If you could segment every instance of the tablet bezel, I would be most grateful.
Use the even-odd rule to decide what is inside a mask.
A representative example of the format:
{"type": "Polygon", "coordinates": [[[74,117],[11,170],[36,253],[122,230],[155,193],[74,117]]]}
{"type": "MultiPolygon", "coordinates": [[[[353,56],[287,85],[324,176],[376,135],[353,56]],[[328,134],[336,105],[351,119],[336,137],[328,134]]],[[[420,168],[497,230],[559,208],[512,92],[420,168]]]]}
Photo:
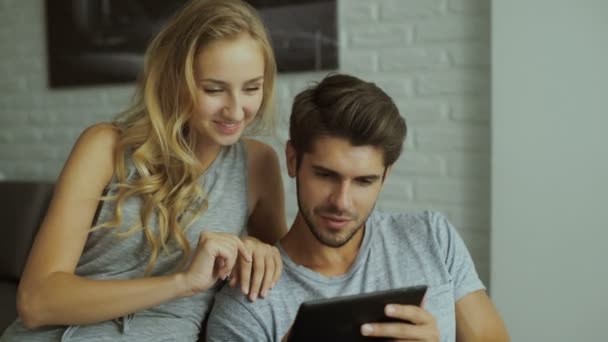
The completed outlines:
{"type": "Polygon", "coordinates": [[[421,305],[427,289],[426,284],[360,294],[307,301],[301,304],[292,327],[289,342],[308,341],[383,341],[377,338],[373,339],[365,337],[360,334],[360,326],[365,323],[376,322],[390,322],[396,320],[385,315],[384,310],[386,304],[421,305]]]}

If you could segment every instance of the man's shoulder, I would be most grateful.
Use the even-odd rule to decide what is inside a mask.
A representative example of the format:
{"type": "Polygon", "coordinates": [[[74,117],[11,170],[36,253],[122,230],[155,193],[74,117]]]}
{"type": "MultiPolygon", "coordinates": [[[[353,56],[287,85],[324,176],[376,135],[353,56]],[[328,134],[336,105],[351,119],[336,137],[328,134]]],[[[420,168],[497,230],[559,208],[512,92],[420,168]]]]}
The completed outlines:
{"type": "Polygon", "coordinates": [[[238,288],[225,287],[216,294],[214,304],[208,320],[207,341],[239,341],[280,340],[288,330],[292,323],[302,302],[311,296],[308,290],[304,287],[290,279],[289,271],[284,270],[274,287],[270,290],[265,298],[259,298],[252,303],[238,288]]]}
{"type": "Polygon", "coordinates": [[[220,306],[224,306],[228,309],[238,308],[241,310],[245,310],[255,315],[262,314],[262,315],[270,311],[278,303],[272,303],[283,297],[285,292],[285,274],[282,274],[274,287],[270,290],[265,298],[260,297],[254,301],[252,301],[242,292],[238,286],[234,288],[226,285],[215,296],[215,305],[220,306]]]}
{"type": "Polygon", "coordinates": [[[383,211],[377,210],[372,217],[372,225],[380,226],[382,231],[393,233],[401,235],[405,234],[409,236],[414,235],[436,235],[440,230],[445,230],[448,223],[446,218],[441,212],[430,210],[395,211],[383,211]]]}
{"type": "Polygon", "coordinates": [[[255,301],[251,301],[248,296],[244,294],[238,286],[233,288],[227,285],[225,285],[215,296],[215,301],[214,305],[223,305],[233,307],[241,307],[249,311],[255,311],[256,307],[261,305],[264,300],[265,299],[261,298],[255,301]]]}
{"type": "Polygon", "coordinates": [[[208,325],[208,333],[214,336],[223,334],[221,331],[225,330],[227,322],[231,320],[240,324],[251,324],[257,327],[265,327],[265,318],[271,308],[267,298],[260,298],[255,301],[250,301],[246,295],[242,293],[239,287],[232,288],[226,284],[214,297],[214,303],[209,316],[208,325]]]}
{"type": "Polygon", "coordinates": [[[382,242],[386,248],[394,247],[394,251],[401,253],[403,252],[403,246],[409,246],[408,252],[426,254],[430,253],[435,254],[445,250],[450,242],[454,237],[455,233],[453,228],[445,216],[441,212],[430,210],[419,210],[417,211],[383,212],[376,213],[373,218],[372,225],[373,235],[380,235],[375,239],[375,243],[382,242]]]}
{"type": "Polygon", "coordinates": [[[226,285],[214,296],[214,303],[208,318],[206,331],[207,337],[207,341],[224,341],[228,340],[233,341],[266,340],[269,333],[267,320],[269,307],[266,299],[261,298],[251,302],[246,295],[242,293],[239,287],[232,288],[226,285]]]}

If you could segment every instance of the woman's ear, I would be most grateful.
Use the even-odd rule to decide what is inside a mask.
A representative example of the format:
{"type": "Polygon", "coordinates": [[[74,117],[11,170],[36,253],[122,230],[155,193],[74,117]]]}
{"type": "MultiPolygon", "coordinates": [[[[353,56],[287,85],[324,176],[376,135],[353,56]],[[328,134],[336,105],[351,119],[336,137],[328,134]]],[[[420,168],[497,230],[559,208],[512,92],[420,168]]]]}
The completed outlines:
{"type": "Polygon", "coordinates": [[[288,140],[286,145],[285,152],[287,167],[287,169],[289,177],[293,178],[296,176],[297,166],[297,154],[293,145],[290,140],[288,140]]]}

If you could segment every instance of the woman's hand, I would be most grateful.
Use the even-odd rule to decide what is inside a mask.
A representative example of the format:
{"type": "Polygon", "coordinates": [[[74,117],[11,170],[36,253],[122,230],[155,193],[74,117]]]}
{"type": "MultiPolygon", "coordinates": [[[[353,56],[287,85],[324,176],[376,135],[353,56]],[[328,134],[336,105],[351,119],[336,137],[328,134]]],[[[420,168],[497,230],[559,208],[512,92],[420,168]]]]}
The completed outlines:
{"type": "Polygon", "coordinates": [[[252,257],[252,262],[248,262],[240,257],[237,261],[236,265],[230,277],[230,286],[234,287],[239,284],[243,293],[248,296],[251,301],[255,301],[259,297],[263,298],[267,296],[268,290],[274,287],[280,276],[283,266],[279,251],[276,247],[266,244],[251,236],[247,236],[242,238],[243,243],[251,253],[252,257]]]}
{"type": "Polygon", "coordinates": [[[188,268],[183,274],[183,280],[185,287],[185,295],[189,296],[199,292],[207,290],[213,286],[219,280],[225,280],[231,273],[236,263],[239,262],[245,265],[252,263],[251,253],[240,238],[233,234],[214,232],[205,232],[200,235],[196,251],[193,256],[192,261],[188,268]]]}

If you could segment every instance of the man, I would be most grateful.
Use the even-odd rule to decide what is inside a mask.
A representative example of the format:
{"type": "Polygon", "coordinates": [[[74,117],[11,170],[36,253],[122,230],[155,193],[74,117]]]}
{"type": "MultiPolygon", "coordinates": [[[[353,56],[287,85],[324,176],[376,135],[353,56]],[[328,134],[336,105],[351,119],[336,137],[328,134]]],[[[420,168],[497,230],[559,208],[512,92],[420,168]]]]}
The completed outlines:
{"type": "Polygon", "coordinates": [[[478,275],[466,247],[456,231],[440,213],[429,212],[386,214],[373,209],[386,178],[401,152],[406,133],[406,124],[390,97],[375,85],[350,76],[334,74],[296,96],[290,121],[290,140],[285,148],[289,175],[296,178],[299,213],[287,235],[278,244],[284,263],[284,273],[266,300],[250,302],[237,290],[227,287],[219,293],[208,323],[207,341],[287,341],[289,331],[301,302],[314,299],[362,293],[422,284],[429,287],[422,307],[402,305],[388,305],[385,309],[386,315],[404,321],[400,323],[369,323],[361,326],[361,334],[399,340],[432,341],[508,341],[507,332],[478,275]]]}

